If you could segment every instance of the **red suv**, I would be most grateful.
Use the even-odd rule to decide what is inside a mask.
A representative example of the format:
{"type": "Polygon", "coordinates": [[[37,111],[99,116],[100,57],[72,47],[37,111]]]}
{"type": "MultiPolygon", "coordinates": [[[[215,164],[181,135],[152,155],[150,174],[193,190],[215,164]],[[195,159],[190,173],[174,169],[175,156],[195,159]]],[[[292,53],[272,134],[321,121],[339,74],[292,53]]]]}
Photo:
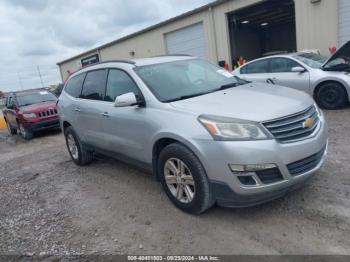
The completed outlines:
{"type": "Polygon", "coordinates": [[[34,89],[36,90],[31,90],[8,93],[5,96],[5,107],[3,110],[3,114],[10,134],[15,135],[18,129],[21,136],[25,139],[31,139],[34,132],[47,129],[60,128],[59,119],[56,105],[57,97],[46,90],[40,89],[34,89]]]}

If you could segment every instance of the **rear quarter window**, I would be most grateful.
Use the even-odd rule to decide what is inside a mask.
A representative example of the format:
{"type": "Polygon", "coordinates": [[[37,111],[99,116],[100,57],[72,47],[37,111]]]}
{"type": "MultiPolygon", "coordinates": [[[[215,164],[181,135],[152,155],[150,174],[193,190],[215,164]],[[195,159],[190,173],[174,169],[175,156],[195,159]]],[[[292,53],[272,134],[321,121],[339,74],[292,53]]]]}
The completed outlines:
{"type": "Polygon", "coordinates": [[[69,79],[68,82],[65,87],[65,92],[74,97],[77,98],[81,95],[82,87],[86,73],[82,73],[69,79]]]}

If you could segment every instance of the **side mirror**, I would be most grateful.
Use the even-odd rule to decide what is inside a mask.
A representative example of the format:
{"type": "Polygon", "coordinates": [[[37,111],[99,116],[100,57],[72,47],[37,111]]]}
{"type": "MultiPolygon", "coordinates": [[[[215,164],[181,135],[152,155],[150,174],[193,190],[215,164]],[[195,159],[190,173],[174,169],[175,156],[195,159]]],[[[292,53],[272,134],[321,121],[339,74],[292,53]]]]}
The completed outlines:
{"type": "Polygon", "coordinates": [[[306,69],[300,66],[296,66],[298,67],[294,67],[290,70],[293,72],[300,73],[302,73],[306,71],[306,69]]]}
{"type": "Polygon", "coordinates": [[[114,104],[115,107],[124,107],[136,105],[140,104],[140,103],[137,99],[134,93],[132,92],[124,94],[117,96],[115,101],[114,104]]]}

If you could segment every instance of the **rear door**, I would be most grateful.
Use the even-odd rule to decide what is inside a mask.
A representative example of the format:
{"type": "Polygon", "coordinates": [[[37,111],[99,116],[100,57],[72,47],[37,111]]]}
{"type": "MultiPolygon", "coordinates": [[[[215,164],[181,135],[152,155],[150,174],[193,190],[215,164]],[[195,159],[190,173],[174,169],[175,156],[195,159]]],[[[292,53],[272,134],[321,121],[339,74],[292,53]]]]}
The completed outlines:
{"type": "Polygon", "coordinates": [[[304,72],[292,72],[292,68],[297,67],[304,67],[300,65],[300,64],[293,60],[288,58],[284,58],[280,57],[281,58],[270,58],[270,68],[271,72],[269,78],[274,84],[288,87],[307,92],[309,91],[310,83],[310,75],[306,68],[304,72]]]}
{"type": "Polygon", "coordinates": [[[88,72],[85,78],[83,85],[82,91],[77,103],[76,108],[78,115],[76,122],[76,124],[79,128],[79,133],[83,135],[85,142],[93,146],[100,148],[104,148],[106,144],[105,145],[103,122],[104,117],[105,119],[103,108],[106,103],[104,100],[105,91],[107,74],[108,70],[106,69],[101,69],[88,72]]]}
{"type": "Polygon", "coordinates": [[[269,71],[269,63],[268,59],[262,59],[264,60],[260,60],[253,62],[252,62],[244,66],[240,69],[240,77],[245,80],[255,82],[266,82],[266,79],[270,76],[268,75],[269,71]]]}

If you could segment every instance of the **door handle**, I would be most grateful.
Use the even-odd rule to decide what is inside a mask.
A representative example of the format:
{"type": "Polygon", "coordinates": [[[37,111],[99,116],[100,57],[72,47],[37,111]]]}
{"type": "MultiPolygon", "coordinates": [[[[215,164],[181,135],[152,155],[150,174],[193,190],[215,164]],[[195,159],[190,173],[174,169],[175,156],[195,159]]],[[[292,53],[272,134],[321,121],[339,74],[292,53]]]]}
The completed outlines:
{"type": "Polygon", "coordinates": [[[78,107],[77,106],[74,110],[77,112],[81,112],[81,109],[78,107]]]}
{"type": "Polygon", "coordinates": [[[109,117],[109,116],[108,112],[105,112],[100,114],[104,117],[109,117]]]}

